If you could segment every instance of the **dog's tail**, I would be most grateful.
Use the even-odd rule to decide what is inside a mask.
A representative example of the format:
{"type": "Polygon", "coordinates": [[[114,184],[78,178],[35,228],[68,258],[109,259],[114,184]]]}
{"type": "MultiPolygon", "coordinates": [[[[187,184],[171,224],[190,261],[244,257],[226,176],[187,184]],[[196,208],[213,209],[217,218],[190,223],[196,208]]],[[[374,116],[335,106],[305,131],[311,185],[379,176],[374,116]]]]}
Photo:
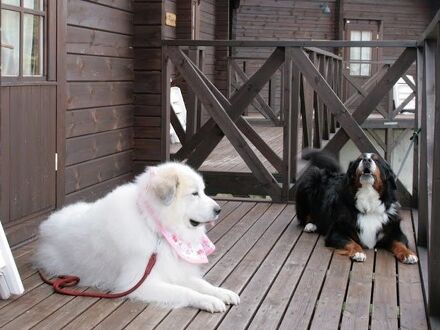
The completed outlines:
{"type": "Polygon", "coordinates": [[[332,173],[341,173],[341,168],[337,160],[329,153],[317,150],[312,149],[303,152],[302,159],[310,162],[312,166],[314,166],[324,170],[326,170],[332,173]]]}

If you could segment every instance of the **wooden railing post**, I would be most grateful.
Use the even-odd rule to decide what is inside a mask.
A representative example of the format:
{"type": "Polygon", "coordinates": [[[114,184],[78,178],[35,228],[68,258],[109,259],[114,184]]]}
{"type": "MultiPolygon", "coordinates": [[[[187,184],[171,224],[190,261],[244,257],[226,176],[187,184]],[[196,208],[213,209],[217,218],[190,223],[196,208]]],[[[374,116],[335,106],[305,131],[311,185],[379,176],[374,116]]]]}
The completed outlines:
{"type": "Polygon", "coordinates": [[[282,166],[283,170],[281,174],[282,176],[282,199],[287,201],[290,187],[290,155],[291,132],[290,127],[292,100],[292,62],[290,54],[291,50],[289,48],[285,48],[285,60],[282,69],[282,110],[280,114],[283,119],[283,161],[282,166]]]}
{"type": "Polygon", "coordinates": [[[418,244],[428,246],[428,226],[431,215],[430,208],[430,196],[432,177],[432,152],[433,126],[430,124],[433,122],[435,95],[435,73],[433,69],[435,66],[435,42],[431,41],[425,41],[424,46],[423,77],[423,87],[421,117],[421,122],[420,169],[419,206],[419,231],[418,244]]]}
{"type": "Polygon", "coordinates": [[[436,42],[433,54],[435,58],[435,73],[434,82],[435,90],[434,95],[435,99],[434,114],[434,120],[431,122],[433,126],[432,173],[432,205],[430,227],[429,233],[428,266],[429,296],[429,311],[431,316],[440,317],[440,282],[438,279],[440,272],[440,206],[439,202],[440,198],[440,87],[440,25],[438,22],[435,29],[436,42]]]}

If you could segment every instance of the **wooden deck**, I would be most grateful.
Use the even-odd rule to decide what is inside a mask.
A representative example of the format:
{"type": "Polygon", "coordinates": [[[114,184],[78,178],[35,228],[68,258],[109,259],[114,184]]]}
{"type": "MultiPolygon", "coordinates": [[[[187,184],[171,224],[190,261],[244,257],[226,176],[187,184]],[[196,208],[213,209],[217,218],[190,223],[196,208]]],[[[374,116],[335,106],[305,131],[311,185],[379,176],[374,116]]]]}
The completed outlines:
{"type": "MultiPolygon", "coordinates": [[[[13,251],[27,292],[18,298],[0,302],[0,328],[9,329],[91,329],[188,329],[318,329],[428,329],[420,275],[418,266],[401,264],[387,251],[368,251],[366,263],[353,263],[347,258],[335,254],[323,245],[323,239],[316,234],[303,233],[295,221],[295,205],[231,201],[221,201],[223,210],[221,219],[207,233],[217,246],[217,250],[210,258],[210,262],[205,268],[205,278],[214,284],[239,292],[242,303],[221,314],[211,314],[188,308],[172,310],[120,299],[112,300],[72,297],[54,294],[49,286],[43,284],[31,266],[30,259],[35,242],[13,251]]],[[[408,234],[411,247],[415,249],[411,210],[402,211],[404,231],[408,234]]]]}
{"type": "MultiPolygon", "coordinates": [[[[199,169],[201,171],[213,171],[236,172],[252,172],[226,137],[223,137],[222,141],[218,145],[204,162],[199,169]]],[[[283,127],[259,126],[254,126],[254,128],[263,139],[278,156],[282,157],[283,139],[283,127]]],[[[251,143],[251,147],[262,161],[266,168],[267,168],[271,171],[276,171],[273,167],[251,143]]],[[[172,144],[170,147],[171,153],[175,152],[180,148],[181,144],[172,144]]],[[[302,140],[299,137],[299,146],[302,140]]]]}

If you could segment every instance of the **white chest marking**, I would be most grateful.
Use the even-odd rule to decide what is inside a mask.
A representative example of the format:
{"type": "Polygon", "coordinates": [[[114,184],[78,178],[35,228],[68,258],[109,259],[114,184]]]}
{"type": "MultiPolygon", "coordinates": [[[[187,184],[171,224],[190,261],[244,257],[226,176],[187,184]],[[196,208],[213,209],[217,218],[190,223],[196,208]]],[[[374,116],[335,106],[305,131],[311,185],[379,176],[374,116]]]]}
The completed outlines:
{"type": "MultiPolygon", "coordinates": [[[[360,212],[357,219],[357,224],[359,228],[359,237],[363,245],[369,248],[374,248],[378,240],[382,238],[381,232],[384,224],[388,223],[388,213],[385,209],[384,205],[379,198],[378,192],[370,185],[365,185],[360,188],[356,194],[356,207],[360,212]]],[[[390,209],[395,210],[393,205],[390,209]]]]}

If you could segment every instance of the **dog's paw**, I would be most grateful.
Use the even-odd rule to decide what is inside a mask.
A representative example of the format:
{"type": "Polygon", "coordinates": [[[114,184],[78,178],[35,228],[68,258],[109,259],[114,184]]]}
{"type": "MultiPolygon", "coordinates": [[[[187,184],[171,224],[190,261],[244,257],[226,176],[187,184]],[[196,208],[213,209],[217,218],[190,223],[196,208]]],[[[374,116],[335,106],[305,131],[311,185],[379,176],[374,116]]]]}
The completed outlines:
{"type": "Polygon", "coordinates": [[[366,259],[366,254],[362,252],[356,252],[352,257],[351,255],[351,259],[357,262],[364,262],[366,259]]]}
{"type": "Polygon", "coordinates": [[[316,225],[312,223],[308,223],[304,228],[304,232],[313,233],[317,231],[317,227],[316,225]]]}
{"type": "Polygon", "coordinates": [[[230,305],[238,305],[240,302],[240,297],[234,292],[233,291],[221,288],[217,288],[216,293],[215,295],[225,303],[225,304],[230,305]]]}
{"type": "Polygon", "coordinates": [[[410,254],[406,256],[401,260],[402,263],[407,264],[414,264],[418,262],[418,258],[417,256],[413,254],[410,254]]]}
{"type": "Polygon", "coordinates": [[[200,308],[198,309],[204,310],[211,313],[221,312],[225,312],[226,310],[226,306],[224,302],[219,299],[215,297],[206,295],[203,299],[198,302],[196,307],[200,308]]]}

